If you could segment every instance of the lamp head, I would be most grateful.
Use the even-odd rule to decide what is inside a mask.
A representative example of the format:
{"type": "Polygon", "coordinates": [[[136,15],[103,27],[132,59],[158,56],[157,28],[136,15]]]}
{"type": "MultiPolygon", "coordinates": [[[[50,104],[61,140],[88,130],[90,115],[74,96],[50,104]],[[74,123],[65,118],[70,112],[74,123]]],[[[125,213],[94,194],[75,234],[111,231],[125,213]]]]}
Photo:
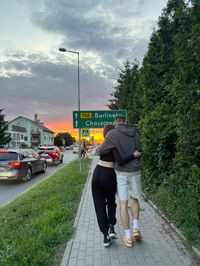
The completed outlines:
{"type": "Polygon", "coordinates": [[[62,52],[66,52],[66,49],[64,48],[59,48],[59,51],[62,52]]]}

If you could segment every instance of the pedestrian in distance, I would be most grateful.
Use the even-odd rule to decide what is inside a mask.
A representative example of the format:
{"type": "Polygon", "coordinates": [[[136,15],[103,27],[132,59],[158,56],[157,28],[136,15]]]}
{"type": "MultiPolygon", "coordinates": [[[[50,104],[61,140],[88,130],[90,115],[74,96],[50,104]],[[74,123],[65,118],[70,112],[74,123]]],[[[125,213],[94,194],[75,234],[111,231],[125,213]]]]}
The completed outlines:
{"type": "Polygon", "coordinates": [[[86,144],[85,140],[82,140],[81,145],[81,158],[85,158],[86,156],[86,150],[87,152],[86,144]]]}
{"type": "MultiPolygon", "coordinates": [[[[113,239],[117,237],[114,228],[115,223],[116,225],[116,200],[115,196],[117,189],[116,174],[114,170],[114,162],[117,161],[118,165],[122,165],[134,159],[132,152],[127,157],[122,159],[119,154],[116,148],[114,148],[100,156],[100,159],[94,170],[93,174],[91,188],[92,186],[92,193],[97,219],[98,224],[101,231],[104,237],[103,244],[105,247],[109,247],[113,239]]],[[[108,132],[114,130],[115,126],[111,124],[107,124],[104,128],[104,138],[108,132]]]]}
{"type": "Polygon", "coordinates": [[[115,147],[117,149],[121,157],[126,157],[134,151],[134,159],[123,165],[119,165],[117,161],[115,161],[115,168],[117,179],[117,193],[119,201],[120,212],[120,216],[121,220],[124,230],[124,242],[127,247],[132,247],[135,240],[141,240],[140,226],[139,217],[139,200],[141,197],[141,155],[142,155],[139,135],[133,126],[129,124],[125,123],[125,117],[121,115],[117,115],[115,119],[116,128],[108,132],[103,143],[99,149],[100,156],[104,156],[106,154],[115,147]],[[132,220],[130,225],[130,219],[128,211],[128,201],[130,205],[132,220]]]}

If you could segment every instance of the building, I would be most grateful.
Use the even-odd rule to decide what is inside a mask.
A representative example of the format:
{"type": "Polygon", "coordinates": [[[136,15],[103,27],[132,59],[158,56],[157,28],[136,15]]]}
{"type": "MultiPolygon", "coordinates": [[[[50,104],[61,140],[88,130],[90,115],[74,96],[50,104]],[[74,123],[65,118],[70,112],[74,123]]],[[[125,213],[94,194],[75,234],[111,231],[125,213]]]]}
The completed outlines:
{"type": "Polygon", "coordinates": [[[10,148],[30,147],[41,146],[39,145],[45,146],[54,145],[54,132],[44,126],[44,125],[38,118],[37,114],[35,114],[34,119],[34,120],[29,119],[25,117],[21,116],[18,117],[9,122],[8,123],[8,128],[7,132],[11,134],[12,139],[8,146],[10,148]]]}

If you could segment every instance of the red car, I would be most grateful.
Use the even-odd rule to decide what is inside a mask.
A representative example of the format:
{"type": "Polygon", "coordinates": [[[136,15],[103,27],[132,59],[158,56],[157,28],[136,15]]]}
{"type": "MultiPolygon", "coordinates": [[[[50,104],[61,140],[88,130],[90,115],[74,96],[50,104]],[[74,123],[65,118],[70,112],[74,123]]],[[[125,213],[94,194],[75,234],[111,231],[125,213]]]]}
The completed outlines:
{"type": "Polygon", "coordinates": [[[63,152],[56,146],[45,146],[43,147],[39,147],[39,150],[38,148],[37,152],[41,158],[45,159],[45,161],[49,164],[59,165],[57,164],[62,163],[63,163],[63,152]]]}

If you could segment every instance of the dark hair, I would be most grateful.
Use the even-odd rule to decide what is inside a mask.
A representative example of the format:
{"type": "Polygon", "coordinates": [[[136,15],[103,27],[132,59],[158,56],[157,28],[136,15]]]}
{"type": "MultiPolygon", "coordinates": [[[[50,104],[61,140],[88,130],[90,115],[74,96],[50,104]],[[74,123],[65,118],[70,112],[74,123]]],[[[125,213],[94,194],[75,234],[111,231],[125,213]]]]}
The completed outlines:
{"type": "Polygon", "coordinates": [[[116,127],[112,124],[108,124],[104,126],[103,132],[104,138],[109,130],[110,132],[110,130],[115,128],[116,127]]]}

